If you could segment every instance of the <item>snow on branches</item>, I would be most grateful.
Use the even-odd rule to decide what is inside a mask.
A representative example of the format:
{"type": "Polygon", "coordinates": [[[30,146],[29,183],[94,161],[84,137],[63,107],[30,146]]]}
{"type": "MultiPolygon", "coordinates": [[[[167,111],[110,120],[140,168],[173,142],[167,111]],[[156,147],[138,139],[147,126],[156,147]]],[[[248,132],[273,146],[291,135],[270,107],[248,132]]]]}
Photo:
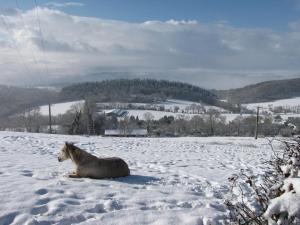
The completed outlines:
{"type": "Polygon", "coordinates": [[[265,162],[266,170],[263,175],[253,175],[251,170],[243,170],[229,178],[229,182],[231,183],[231,199],[226,201],[226,204],[230,212],[230,219],[232,224],[267,225],[265,224],[276,225],[285,225],[300,224],[300,153],[300,139],[299,137],[291,141],[281,141],[285,145],[283,149],[279,151],[275,151],[272,144],[272,141],[269,141],[273,152],[273,158],[269,161],[265,162]]]}

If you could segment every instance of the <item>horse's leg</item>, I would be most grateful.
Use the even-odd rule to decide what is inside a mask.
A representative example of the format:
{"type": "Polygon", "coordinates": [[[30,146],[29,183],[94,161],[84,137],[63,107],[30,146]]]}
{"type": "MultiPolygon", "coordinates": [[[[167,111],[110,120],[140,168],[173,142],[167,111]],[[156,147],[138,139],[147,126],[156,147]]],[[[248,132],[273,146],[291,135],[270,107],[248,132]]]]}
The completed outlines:
{"type": "Polygon", "coordinates": [[[71,178],[80,178],[80,176],[75,173],[71,173],[73,174],[69,174],[68,177],[71,178]]]}

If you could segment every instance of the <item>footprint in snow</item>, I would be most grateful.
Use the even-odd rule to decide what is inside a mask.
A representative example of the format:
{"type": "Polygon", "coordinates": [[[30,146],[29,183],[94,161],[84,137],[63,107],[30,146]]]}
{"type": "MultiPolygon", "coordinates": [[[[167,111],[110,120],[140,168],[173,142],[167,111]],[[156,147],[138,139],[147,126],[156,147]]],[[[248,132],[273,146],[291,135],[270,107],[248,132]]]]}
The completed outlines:
{"type": "Polygon", "coordinates": [[[85,210],[89,213],[104,213],[107,211],[104,209],[104,205],[102,204],[96,204],[95,207],[94,207],[90,209],[85,210]]]}
{"type": "Polygon", "coordinates": [[[18,214],[17,212],[11,212],[13,213],[9,213],[4,215],[0,217],[0,224],[7,225],[13,223],[13,222],[15,218],[18,214]]]}
{"type": "Polygon", "coordinates": [[[44,195],[48,193],[48,190],[46,189],[41,188],[43,189],[37,189],[39,190],[35,191],[35,194],[42,195],[44,195]]]}
{"type": "Polygon", "coordinates": [[[111,199],[117,194],[113,193],[108,193],[110,194],[107,194],[105,199],[111,199]]]}
{"type": "Polygon", "coordinates": [[[112,211],[121,210],[123,208],[119,201],[115,200],[107,200],[104,204],[104,208],[108,210],[108,211],[112,211]]]}
{"type": "Polygon", "coordinates": [[[217,210],[222,212],[226,212],[227,209],[225,205],[221,203],[215,202],[210,202],[212,203],[207,203],[206,206],[206,208],[213,208],[217,210]]]}
{"type": "Polygon", "coordinates": [[[36,203],[36,205],[44,205],[50,202],[52,200],[49,198],[42,198],[44,199],[39,199],[36,203]]]}
{"type": "Polygon", "coordinates": [[[32,177],[33,176],[33,172],[29,170],[22,170],[21,173],[22,175],[28,177],[32,177]]]}
{"type": "Polygon", "coordinates": [[[64,201],[65,204],[70,205],[80,205],[80,202],[73,200],[68,199],[64,201]]]}
{"type": "Polygon", "coordinates": [[[42,205],[44,206],[40,206],[32,208],[30,212],[31,212],[32,215],[40,215],[45,213],[49,211],[47,210],[49,210],[47,205],[42,205]]]}

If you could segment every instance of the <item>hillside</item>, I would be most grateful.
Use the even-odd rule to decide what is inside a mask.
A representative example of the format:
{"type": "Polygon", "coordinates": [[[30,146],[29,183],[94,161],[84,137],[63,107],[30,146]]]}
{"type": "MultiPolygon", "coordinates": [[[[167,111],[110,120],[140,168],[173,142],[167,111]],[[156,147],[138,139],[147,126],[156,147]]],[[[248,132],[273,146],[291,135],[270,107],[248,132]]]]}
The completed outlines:
{"type": "Polygon", "coordinates": [[[164,100],[167,98],[196,101],[202,101],[208,104],[214,104],[217,100],[216,96],[209,91],[193,85],[177,82],[152,80],[148,79],[143,80],[137,79],[132,80],[122,79],[116,80],[109,80],[98,82],[88,82],[71,85],[63,88],[60,94],[60,98],[70,100],[83,99],[92,97],[96,98],[100,102],[112,102],[116,101],[123,102],[152,102],[156,100],[164,100]]]}
{"type": "Polygon", "coordinates": [[[15,87],[0,85],[0,117],[4,117],[12,114],[22,112],[26,109],[48,103],[48,101],[56,99],[57,94],[55,91],[46,89],[32,88],[15,87]]]}
{"type": "Polygon", "coordinates": [[[151,80],[145,80],[135,79],[133,80],[119,79],[117,80],[109,80],[98,82],[90,82],[74,84],[63,88],[59,91],[55,91],[51,89],[30,88],[6,86],[0,86],[0,117],[3,118],[13,114],[23,112],[33,107],[48,104],[48,102],[56,103],[67,102],[91,98],[99,102],[125,102],[148,103],[164,101],[167,99],[176,99],[197,102],[201,102],[208,105],[219,106],[231,110],[235,110],[229,104],[219,101],[216,95],[209,91],[199,87],[184,83],[178,82],[151,80]]]}
{"type": "Polygon", "coordinates": [[[218,91],[213,92],[221,99],[225,99],[231,102],[238,103],[249,103],[262,102],[271,101],[288,98],[299,97],[300,95],[300,78],[295,78],[297,79],[277,80],[264,82],[246,86],[242,88],[226,90],[218,91]]]}
{"type": "Polygon", "coordinates": [[[226,103],[219,101],[216,95],[210,91],[204,89],[193,85],[179,82],[167,81],[166,80],[138,79],[129,80],[125,79],[121,79],[117,80],[108,80],[100,82],[89,82],[71,85],[63,88],[60,94],[60,99],[65,100],[79,100],[89,98],[97,99],[97,102],[137,102],[148,103],[160,101],[164,101],[167,99],[177,99],[198,102],[202,102],[209,105],[220,106],[232,110],[233,107],[226,103]]]}
{"type": "Polygon", "coordinates": [[[126,79],[110,80],[95,82],[88,82],[75,84],[64,87],[60,92],[46,89],[0,86],[0,117],[4,118],[9,115],[22,112],[26,109],[33,107],[47,104],[50,99],[52,103],[69,102],[91,98],[99,102],[126,102],[145,103],[162,102],[168,99],[175,99],[194,102],[201,102],[208,105],[218,106],[234,112],[237,110],[230,104],[219,100],[226,99],[230,102],[237,103],[248,103],[272,101],[280,99],[296,97],[300,97],[300,78],[297,79],[270,81],[247,86],[242,88],[218,91],[216,90],[211,91],[190,84],[178,82],[162,80],[144,79],[136,79],[130,80],[126,79]]]}
{"type": "Polygon", "coordinates": [[[99,102],[134,102],[149,103],[161,101],[165,101],[167,99],[176,99],[197,102],[201,102],[208,105],[217,106],[233,111],[237,110],[232,105],[225,102],[219,101],[217,95],[210,91],[190,84],[179,82],[163,80],[145,79],[119,79],[115,80],[107,80],[99,82],[90,82],[75,84],[62,88],[59,97],[62,101],[70,101],[92,98],[99,102]]]}

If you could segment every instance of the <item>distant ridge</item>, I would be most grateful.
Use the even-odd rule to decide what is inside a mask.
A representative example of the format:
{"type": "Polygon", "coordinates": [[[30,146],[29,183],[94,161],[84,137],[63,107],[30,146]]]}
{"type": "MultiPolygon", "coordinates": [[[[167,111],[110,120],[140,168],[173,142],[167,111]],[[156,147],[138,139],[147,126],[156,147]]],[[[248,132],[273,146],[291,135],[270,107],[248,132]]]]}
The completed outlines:
{"type": "Polygon", "coordinates": [[[287,98],[300,97],[300,78],[294,79],[269,81],[246,86],[242,88],[218,91],[219,90],[208,90],[190,84],[179,82],[162,80],[146,79],[126,79],[108,80],[97,82],[88,82],[75,84],[64,87],[61,91],[49,89],[32,88],[16,87],[0,85],[0,119],[17,113],[21,113],[33,107],[50,103],[58,103],[62,102],[80,100],[88,98],[92,98],[96,101],[101,102],[138,102],[149,103],[166,100],[171,98],[175,99],[192,101],[220,107],[236,112],[237,108],[232,105],[239,103],[246,103],[265,102],[287,98]],[[225,99],[229,102],[220,101],[225,99]]]}
{"type": "Polygon", "coordinates": [[[271,101],[288,98],[300,97],[300,78],[293,79],[279,80],[268,81],[251,85],[246,86],[242,88],[218,91],[213,92],[221,99],[225,99],[231,102],[236,103],[249,103],[264,102],[271,101]]]}
{"type": "Polygon", "coordinates": [[[234,110],[234,107],[227,103],[221,102],[213,92],[190,84],[173,81],[149,79],[119,79],[115,80],[109,80],[98,82],[89,82],[76,84],[65,87],[61,90],[60,98],[64,100],[78,100],[88,98],[93,98],[99,102],[141,102],[148,103],[160,101],[163,101],[170,98],[204,103],[208,105],[219,106],[230,110],[234,110]]]}
{"type": "Polygon", "coordinates": [[[111,102],[109,101],[132,102],[152,102],[156,100],[164,100],[167,98],[172,98],[200,102],[200,101],[211,105],[217,101],[217,96],[210,91],[190,84],[173,81],[149,79],[116,79],[114,80],[108,80],[96,82],[89,82],[79,83],[67,86],[61,89],[60,98],[69,100],[86,99],[84,98],[92,97],[97,98],[98,101],[111,102]]]}
{"type": "Polygon", "coordinates": [[[11,115],[15,113],[19,113],[29,109],[33,107],[48,103],[52,100],[56,99],[56,92],[52,90],[35,88],[16,87],[10,86],[0,85],[0,117],[3,117],[11,115]]]}

